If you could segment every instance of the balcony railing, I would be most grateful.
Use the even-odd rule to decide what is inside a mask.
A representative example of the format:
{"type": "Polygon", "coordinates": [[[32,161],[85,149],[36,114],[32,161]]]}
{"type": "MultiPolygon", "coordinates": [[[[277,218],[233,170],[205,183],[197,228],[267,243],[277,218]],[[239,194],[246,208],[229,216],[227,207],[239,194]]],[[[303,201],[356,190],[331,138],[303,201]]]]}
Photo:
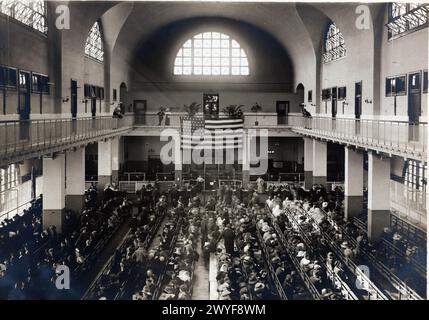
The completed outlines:
{"type": "Polygon", "coordinates": [[[414,123],[395,121],[374,120],[352,119],[340,119],[320,117],[305,118],[301,116],[289,116],[289,125],[297,132],[310,135],[333,140],[340,142],[354,144],[362,147],[374,149],[383,152],[395,154],[403,156],[413,156],[419,159],[425,159],[427,150],[427,122],[414,123]]]}
{"type": "Polygon", "coordinates": [[[0,121],[0,160],[7,158],[13,155],[30,153],[40,151],[49,150],[50,148],[63,146],[86,140],[94,139],[123,131],[131,128],[134,122],[134,116],[126,116],[120,119],[107,116],[101,117],[90,117],[71,119],[53,119],[18,121],[0,121]]]}

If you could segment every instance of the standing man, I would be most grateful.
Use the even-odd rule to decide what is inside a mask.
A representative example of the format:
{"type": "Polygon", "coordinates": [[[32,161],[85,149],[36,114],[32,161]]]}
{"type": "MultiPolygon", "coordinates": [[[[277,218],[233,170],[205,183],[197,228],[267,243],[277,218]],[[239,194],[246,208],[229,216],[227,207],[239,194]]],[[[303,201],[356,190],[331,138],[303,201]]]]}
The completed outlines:
{"type": "Polygon", "coordinates": [[[258,177],[257,182],[256,180],[257,184],[257,190],[258,194],[263,194],[265,191],[264,185],[265,181],[261,178],[263,177],[258,177]]]}
{"type": "Polygon", "coordinates": [[[227,224],[225,228],[221,234],[218,240],[218,242],[222,239],[224,240],[224,244],[226,251],[226,253],[230,254],[232,257],[234,254],[234,244],[235,236],[234,232],[231,227],[230,224],[227,224]]]}

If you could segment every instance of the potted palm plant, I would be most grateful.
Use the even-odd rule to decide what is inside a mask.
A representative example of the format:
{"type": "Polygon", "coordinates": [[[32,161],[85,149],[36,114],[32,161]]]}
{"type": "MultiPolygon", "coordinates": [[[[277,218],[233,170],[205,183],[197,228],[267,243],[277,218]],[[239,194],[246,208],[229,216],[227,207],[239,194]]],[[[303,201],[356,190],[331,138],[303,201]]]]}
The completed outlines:
{"type": "Polygon", "coordinates": [[[258,118],[258,112],[263,109],[262,108],[256,101],[256,104],[251,107],[251,111],[256,113],[256,118],[255,125],[257,126],[259,125],[258,118]]]}
{"type": "Polygon", "coordinates": [[[198,113],[201,106],[202,105],[195,102],[193,102],[189,105],[184,105],[184,108],[186,112],[188,117],[192,118],[198,113]]]}
{"type": "Polygon", "coordinates": [[[238,119],[242,117],[243,115],[241,108],[245,106],[243,105],[230,105],[226,107],[221,111],[225,114],[228,115],[229,118],[234,119],[238,119]]]}

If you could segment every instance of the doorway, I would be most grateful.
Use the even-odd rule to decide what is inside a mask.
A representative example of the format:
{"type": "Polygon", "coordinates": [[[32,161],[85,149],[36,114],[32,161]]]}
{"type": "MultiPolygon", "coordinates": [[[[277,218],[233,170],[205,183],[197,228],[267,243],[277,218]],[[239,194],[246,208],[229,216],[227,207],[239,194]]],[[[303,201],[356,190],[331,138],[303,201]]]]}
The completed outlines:
{"type": "MultiPolygon", "coordinates": [[[[146,117],[147,105],[147,101],[145,100],[134,100],[133,105],[134,110],[135,114],[135,122],[136,124],[145,125],[146,123],[146,117]]],[[[153,124],[154,125],[158,124],[154,119],[153,124]]]]}
{"type": "Polygon", "coordinates": [[[70,95],[71,110],[72,124],[72,132],[75,132],[76,130],[77,107],[77,81],[72,79],[71,78],[70,95]]]}
{"type": "Polygon", "coordinates": [[[276,101],[277,122],[277,124],[281,124],[283,125],[287,124],[287,116],[289,112],[289,101],[276,101]]]}
{"type": "Polygon", "coordinates": [[[337,87],[333,87],[331,91],[331,112],[332,118],[336,118],[337,110],[337,87]]]}
{"type": "Polygon", "coordinates": [[[421,76],[420,72],[416,72],[408,75],[408,110],[409,132],[409,141],[418,141],[418,126],[419,118],[421,114],[421,76]]]}
{"type": "Polygon", "coordinates": [[[31,110],[30,99],[31,92],[30,79],[30,73],[25,71],[19,71],[19,99],[18,106],[19,120],[21,121],[20,126],[20,139],[29,139],[29,128],[30,124],[29,123],[31,110]]]}
{"type": "Polygon", "coordinates": [[[355,134],[360,134],[360,120],[362,112],[362,81],[360,81],[355,83],[355,134]]]}
{"type": "Polygon", "coordinates": [[[122,105],[123,105],[124,109],[120,111],[122,111],[122,113],[126,113],[125,112],[126,107],[128,107],[128,112],[133,112],[131,103],[129,106],[126,100],[127,87],[125,83],[123,81],[120,86],[119,95],[119,100],[122,105]]]}

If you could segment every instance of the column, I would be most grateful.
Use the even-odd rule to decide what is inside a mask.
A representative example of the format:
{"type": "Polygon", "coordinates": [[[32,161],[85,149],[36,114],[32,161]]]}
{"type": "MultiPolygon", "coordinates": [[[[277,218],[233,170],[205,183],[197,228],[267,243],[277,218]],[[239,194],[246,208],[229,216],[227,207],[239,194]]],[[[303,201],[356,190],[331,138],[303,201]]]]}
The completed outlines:
{"type": "Polygon", "coordinates": [[[115,183],[117,186],[119,182],[120,157],[120,149],[121,151],[120,145],[122,142],[122,138],[118,136],[110,140],[111,142],[111,153],[112,173],[112,183],[115,183]]]}
{"type": "Polygon", "coordinates": [[[75,213],[79,213],[83,207],[84,203],[85,185],[85,148],[83,147],[75,150],[67,151],[66,156],[66,208],[71,210],[75,213]]]}
{"type": "Polygon", "coordinates": [[[383,159],[379,157],[373,152],[368,152],[368,236],[371,241],[377,240],[382,234],[384,228],[389,226],[390,222],[390,175],[391,171],[390,162],[390,158],[385,158],[383,159]]]}
{"type": "Polygon", "coordinates": [[[304,142],[304,185],[306,189],[307,189],[311,188],[313,181],[313,139],[309,138],[303,138],[304,142]]]}
{"type": "Polygon", "coordinates": [[[173,149],[174,155],[173,154],[174,160],[175,179],[175,183],[177,183],[180,187],[182,184],[182,171],[183,163],[181,145],[181,137],[179,133],[177,132],[173,137],[175,143],[174,144],[174,151],[173,149]]]}
{"type": "Polygon", "coordinates": [[[51,226],[55,226],[58,233],[61,232],[64,219],[65,197],[65,153],[54,154],[54,157],[44,157],[43,160],[43,228],[45,229],[51,226]]]}
{"type": "Polygon", "coordinates": [[[99,141],[98,144],[98,185],[100,190],[103,190],[107,184],[112,184],[112,142],[110,139],[106,141],[99,141]]]}
{"type": "Polygon", "coordinates": [[[247,189],[247,187],[250,181],[250,166],[249,141],[249,137],[246,130],[243,134],[242,148],[239,150],[241,155],[242,169],[242,183],[243,189],[247,189]]]}
{"type": "Polygon", "coordinates": [[[327,177],[327,143],[313,139],[313,150],[312,154],[313,158],[312,162],[313,166],[313,184],[321,184],[326,185],[327,177]]]}
{"type": "Polygon", "coordinates": [[[362,213],[363,207],[363,154],[351,148],[345,147],[345,215],[344,219],[347,220],[362,213]]]}

